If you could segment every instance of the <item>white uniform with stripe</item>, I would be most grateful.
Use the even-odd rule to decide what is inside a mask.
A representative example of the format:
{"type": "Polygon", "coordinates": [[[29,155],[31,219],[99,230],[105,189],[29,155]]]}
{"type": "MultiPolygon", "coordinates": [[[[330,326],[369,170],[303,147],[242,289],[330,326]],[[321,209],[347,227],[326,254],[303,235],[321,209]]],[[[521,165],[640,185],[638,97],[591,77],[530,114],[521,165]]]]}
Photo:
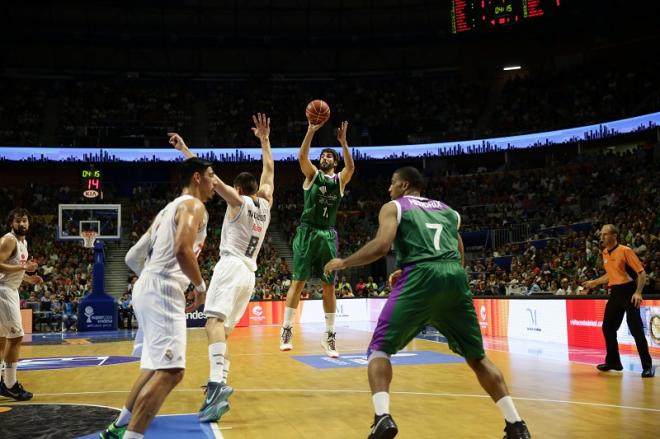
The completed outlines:
{"type": "Polygon", "coordinates": [[[271,218],[269,202],[262,198],[253,199],[247,196],[242,196],[243,203],[236,217],[230,220],[227,213],[223,222],[220,249],[220,259],[215,267],[207,293],[204,312],[207,316],[220,318],[224,321],[226,327],[233,328],[239,321],[246,309],[254,289],[258,254],[262,245],[271,218]]]}
{"type": "MultiPolygon", "coordinates": [[[[178,368],[185,368],[186,340],[185,292],[190,280],[184,275],[174,254],[174,242],[176,234],[176,210],[182,202],[194,198],[189,195],[182,195],[163,208],[156,217],[151,227],[148,257],[133,290],[133,306],[140,329],[136,338],[133,354],[141,357],[140,368],[152,370],[178,368]]],[[[205,216],[203,223],[198,232],[192,249],[197,257],[201,251],[206,237],[208,216],[205,216]]]]}
{"type": "MultiPolygon", "coordinates": [[[[24,336],[20,311],[20,301],[18,289],[22,282],[25,270],[9,273],[0,273],[0,337],[13,338],[24,336]]],[[[24,264],[28,259],[28,250],[27,241],[18,239],[14,232],[5,234],[5,238],[15,240],[16,246],[13,252],[10,256],[4,263],[12,265],[17,265],[24,264]]]]}

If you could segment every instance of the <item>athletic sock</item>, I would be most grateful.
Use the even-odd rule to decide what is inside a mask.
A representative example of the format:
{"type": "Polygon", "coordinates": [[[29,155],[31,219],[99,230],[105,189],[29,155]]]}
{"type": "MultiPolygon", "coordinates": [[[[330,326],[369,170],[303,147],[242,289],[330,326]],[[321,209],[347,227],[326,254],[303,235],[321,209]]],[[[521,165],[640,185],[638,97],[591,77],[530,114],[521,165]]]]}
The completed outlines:
{"type": "Polygon", "coordinates": [[[388,392],[379,392],[372,395],[372,399],[376,415],[379,416],[390,413],[390,396],[388,392]]]}
{"type": "Polygon", "coordinates": [[[126,431],[123,437],[123,439],[143,439],[144,437],[144,435],[139,433],[130,431],[126,431]]]}
{"type": "Polygon", "coordinates": [[[292,324],[292,321],[295,314],[296,310],[295,308],[285,307],[284,316],[283,327],[287,328],[291,328],[292,324]]]}
{"type": "Polygon", "coordinates": [[[223,370],[225,361],[224,356],[226,352],[226,343],[222,342],[212,343],[208,348],[210,365],[210,374],[209,381],[212,382],[218,383],[222,382],[223,370]]]}
{"type": "Polygon", "coordinates": [[[123,407],[122,407],[121,411],[116,421],[115,420],[115,425],[119,427],[126,426],[130,421],[131,417],[131,413],[125,406],[123,407]]]}
{"type": "Polygon", "coordinates": [[[225,358],[224,363],[223,373],[222,378],[222,382],[226,384],[227,382],[230,364],[230,360],[225,358]]]}
{"type": "Polygon", "coordinates": [[[509,423],[514,423],[522,420],[518,413],[510,396],[505,396],[495,403],[505,418],[509,423]]]}
{"type": "Polygon", "coordinates": [[[17,368],[18,363],[6,363],[4,373],[4,382],[7,388],[13,387],[17,380],[16,376],[17,368]]]}
{"type": "Polygon", "coordinates": [[[326,332],[333,333],[335,332],[335,313],[325,313],[326,332]]]}

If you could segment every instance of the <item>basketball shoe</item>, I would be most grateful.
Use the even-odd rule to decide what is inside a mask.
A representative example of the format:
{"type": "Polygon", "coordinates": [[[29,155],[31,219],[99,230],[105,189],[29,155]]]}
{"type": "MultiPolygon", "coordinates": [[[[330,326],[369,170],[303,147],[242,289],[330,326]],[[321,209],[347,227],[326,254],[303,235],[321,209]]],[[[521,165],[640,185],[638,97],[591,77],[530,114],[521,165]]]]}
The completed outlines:
{"type": "Polygon", "coordinates": [[[372,429],[367,439],[390,439],[395,437],[398,432],[398,428],[396,424],[390,414],[384,414],[379,416],[377,415],[374,416],[374,422],[371,427],[372,429]]]}
{"type": "Polygon", "coordinates": [[[283,327],[281,328],[280,343],[280,351],[288,351],[293,349],[292,341],[292,328],[283,327]]]}
{"type": "Polygon", "coordinates": [[[214,422],[220,419],[220,417],[230,410],[230,406],[227,400],[233,394],[234,390],[232,387],[224,383],[209,382],[206,389],[206,396],[203,404],[198,414],[200,422],[214,422]]]}
{"type": "Polygon", "coordinates": [[[339,355],[336,349],[336,332],[328,332],[324,334],[324,338],[322,339],[321,343],[325,350],[326,355],[332,358],[338,358],[339,355]]]}
{"type": "Polygon", "coordinates": [[[120,427],[115,424],[116,421],[113,421],[103,432],[99,434],[99,439],[122,439],[127,429],[128,424],[120,427]]]}
{"type": "Polygon", "coordinates": [[[31,392],[26,391],[23,387],[18,381],[10,388],[5,385],[4,381],[0,381],[0,396],[10,397],[18,401],[27,401],[32,399],[33,395],[31,392]]]}
{"type": "Polygon", "coordinates": [[[503,439],[531,439],[531,435],[524,421],[520,421],[513,423],[509,423],[507,420],[504,431],[506,433],[503,439]]]}

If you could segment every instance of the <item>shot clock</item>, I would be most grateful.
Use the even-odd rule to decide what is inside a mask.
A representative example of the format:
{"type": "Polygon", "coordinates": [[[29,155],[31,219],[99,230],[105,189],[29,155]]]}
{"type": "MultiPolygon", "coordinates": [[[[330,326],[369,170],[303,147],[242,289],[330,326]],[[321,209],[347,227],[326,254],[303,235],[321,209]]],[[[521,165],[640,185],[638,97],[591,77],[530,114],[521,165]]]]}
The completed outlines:
{"type": "Polygon", "coordinates": [[[451,29],[454,34],[470,31],[476,31],[498,27],[506,25],[515,24],[527,19],[547,15],[557,9],[561,4],[561,0],[452,0],[451,7],[451,29]]]}
{"type": "Polygon", "coordinates": [[[81,177],[82,175],[83,191],[83,196],[87,198],[93,199],[99,197],[102,192],[102,174],[101,170],[90,168],[92,169],[88,169],[82,170],[81,177]]]}

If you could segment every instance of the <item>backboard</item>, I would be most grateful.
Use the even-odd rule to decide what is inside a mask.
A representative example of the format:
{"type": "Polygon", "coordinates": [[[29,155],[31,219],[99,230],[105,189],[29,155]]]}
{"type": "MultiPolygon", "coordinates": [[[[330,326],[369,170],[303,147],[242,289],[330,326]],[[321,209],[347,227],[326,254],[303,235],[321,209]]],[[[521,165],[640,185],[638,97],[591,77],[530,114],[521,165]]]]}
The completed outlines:
{"type": "Polygon", "coordinates": [[[81,240],[80,232],[89,231],[93,231],[97,233],[96,239],[113,240],[121,239],[121,204],[60,204],[58,208],[58,225],[57,238],[61,240],[81,240]]]}

